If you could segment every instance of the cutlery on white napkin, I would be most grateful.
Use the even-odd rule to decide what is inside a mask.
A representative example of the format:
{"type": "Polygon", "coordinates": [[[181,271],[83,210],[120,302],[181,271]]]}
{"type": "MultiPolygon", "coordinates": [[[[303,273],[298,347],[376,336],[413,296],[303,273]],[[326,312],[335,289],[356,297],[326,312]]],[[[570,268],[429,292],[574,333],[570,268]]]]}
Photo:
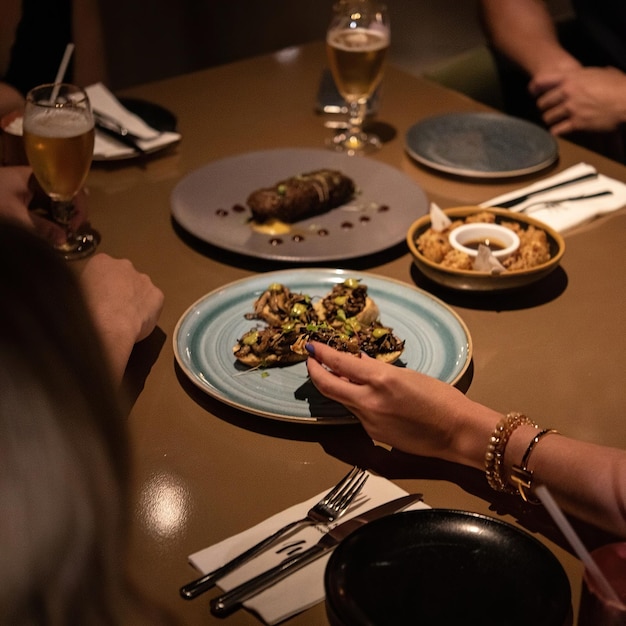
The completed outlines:
{"type": "MultiPolygon", "coordinates": [[[[244,603],[245,607],[254,612],[267,624],[275,624],[324,600],[324,571],[330,554],[319,559],[244,603]]],[[[203,573],[208,573],[290,521],[304,517],[306,513],[323,495],[325,491],[308,500],[283,511],[247,530],[189,556],[190,563],[203,573]]],[[[220,580],[219,587],[226,591],[279,563],[294,550],[302,551],[317,542],[321,536],[321,531],[314,527],[308,527],[295,532],[250,562],[220,580]]],[[[371,475],[358,498],[337,523],[342,523],[355,515],[406,494],[404,490],[384,478],[371,475]]],[[[418,502],[406,510],[431,508],[422,502],[418,502]]]]}
{"type": "MultiPolygon", "coordinates": [[[[626,205],[626,184],[598,173],[596,178],[565,186],[532,196],[524,202],[509,209],[514,212],[518,212],[533,204],[531,216],[558,231],[562,232],[589,221],[597,216],[617,210],[626,205]],[[536,204],[540,202],[597,193],[605,190],[613,192],[611,194],[582,200],[560,202],[557,206],[544,206],[536,204]]],[[[498,206],[498,202],[502,202],[533,191],[596,171],[594,167],[585,163],[579,163],[551,177],[510,193],[501,195],[484,202],[480,206],[498,206]]]]}
{"type": "MultiPolygon", "coordinates": [[[[138,116],[134,114],[121,104],[117,98],[112,94],[104,84],[98,83],[87,86],[86,90],[93,110],[103,113],[113,119],[133,134],[140,138],[139,146],[146,152],[151,152],[177,142],[181,139],[181,134],[174,132],[160,132],[147,124],[138,116]]],[[[123,145],[114,139],[96,130],[94,150],[94,159],[98,160],[115,159],[133,156],[137,154],[131,147],[123,145]]]]}

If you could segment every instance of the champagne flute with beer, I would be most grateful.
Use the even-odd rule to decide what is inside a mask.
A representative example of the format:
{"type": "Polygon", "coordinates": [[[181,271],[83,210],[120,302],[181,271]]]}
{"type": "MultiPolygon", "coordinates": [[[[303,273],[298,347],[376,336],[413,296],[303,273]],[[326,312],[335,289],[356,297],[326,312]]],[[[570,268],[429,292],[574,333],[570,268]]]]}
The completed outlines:
{"type": "Polygon", "coordinates": [[[92,162],[94,141],[94,121],[88,97],[83,88],[65,83],[52,83],[36,87],[27,94],[23,121],[25,150],[34,174],[39,184],[51,201],[51,216],[53,220],[63,226],[66,232],[66,241],[56,246],[65,259],[73,259],[85,257],[94,251],[99,241],[97,233],[83,228],[78,232],[74,232],[70,225],[74,210],[73,200],[84,184],[92,162]]]}
{"type": "Polygon", "coordinates": [[[336,150],[352,154],[361,154],[377,150],[382,145],[378,137],[363,130],[363,124],[367,111],[367,102],[382,80],[385,62],[390,44],[390,31],[386,7],[375,0],[341,0],[335,5],[333,18],[327,31],[326,46],[331,71],[338,90],[349,106],[349,129],[335,136],[330,145],[336,150]]]}

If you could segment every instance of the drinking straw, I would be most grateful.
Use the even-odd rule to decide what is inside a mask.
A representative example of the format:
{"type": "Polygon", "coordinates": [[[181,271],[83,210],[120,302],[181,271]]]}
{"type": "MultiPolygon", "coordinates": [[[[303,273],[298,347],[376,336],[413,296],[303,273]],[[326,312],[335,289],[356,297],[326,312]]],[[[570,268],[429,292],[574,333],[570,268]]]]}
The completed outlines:
{"type": "Polygon", "coordinates": [[[583,544],[581,540],[546,487],[543,484],[535,489],[535,493],[552,517],[554,521],[563,533],[589,573],[602,590],[606,598],[618,604],[622,604],[621,599],[602,572],[593,558],[583,544]]]}
{"type": "Polygon", "coordinates": [[[68,67],[70,59],[74,50],[75,45],[72,43],[68,43],[66,48],[55,78],[53,90],[51,96],[51,101],[55,102],[57,98],[60,84],[62,82],[68,67]]]}

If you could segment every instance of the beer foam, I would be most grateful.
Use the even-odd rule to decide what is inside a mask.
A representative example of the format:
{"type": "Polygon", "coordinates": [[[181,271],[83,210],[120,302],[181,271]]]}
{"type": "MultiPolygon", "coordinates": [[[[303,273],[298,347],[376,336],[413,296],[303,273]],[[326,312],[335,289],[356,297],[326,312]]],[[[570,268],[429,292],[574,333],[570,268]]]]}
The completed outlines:
{"type": "Polygon", "coordinates": [[[388,29],[367,29],[363,28],[349,29],[345,28],[337,30],[333,30],[328,33],[327,42],[331,47],[347,51],[375,51],[387,47],[390,40],[388,29]]]}
{"type": "Polygon", "coordinates": [[[84,111],[80,111],[69,108],[56,109],[36,111],[32,116],[24,119],[24,129],[28,132],[41,136],[62,138],[69,137],[73,137],[88,132],[93,126],[93,121],[90,116],[86,117],[84,111]]]}

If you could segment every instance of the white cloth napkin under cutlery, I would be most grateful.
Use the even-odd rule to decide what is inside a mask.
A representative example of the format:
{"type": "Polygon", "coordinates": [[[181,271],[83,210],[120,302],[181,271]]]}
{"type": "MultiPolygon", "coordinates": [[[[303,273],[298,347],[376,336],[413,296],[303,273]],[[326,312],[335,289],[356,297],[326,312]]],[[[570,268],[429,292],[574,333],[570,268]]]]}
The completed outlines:
{"type": "MultiPolygon", "coordinates": [[[[622,182],[598,173],[597,177],[561,187],[539,194],[533,195],[525,201],[510,208],[514,213],[527,209],[525,212],[556,230],[562,232],[589,221],[599,215],[611,212],[626,206],[626,185],[622,182]],[[536,204],[542,202],[558,201],[569,198],[597,193],[610,190],[611,194],[578,200],[560,202],[555,206],[536,204]]],[[[590,173],[597,173],[594,167],[585,163],[579,163],[553,176],[523,188],[496,197],[481,204],[480,206],[498,206],[498,202],[503,202],[517,197],[526,193],[534,191],[590,173]]]]}
{"type": "MultiPolygon", "coordinates": [[[[93,110],[98,111],[113,119],[130,132],[140,138],[139,145],[145,152],[151,152],[160,149],[177,142],[182,138],[178,132],[160,132],[151,127],[138,116],[128,111],[103,83],[97,83],[87,87],[86,90],[93,110]]],[[[100,132],[96,131],[94,150],[94,160],[122,159],[136,155],[133,149],[100,132]]]]}
{"type": "MultiPolygon", "coordinates": [[[[275,624],[324,600],[323,576],[330,554],[322,557],[244,603],[245,607],[254,612],[267,624],[275,624]]],[[[326,492],[322,492],[308,500],[284,510],[247,530],[189,556],[189,560],[202,574],[212,571],[290,521],[303,518],[307,512],[326,492]]],[[[316,543],[321,536],[320,531],[314,527],[307,527],[285,538],[256,558],[220,580],[219,587],[227,591],[281,562],[288,554],[289,547],[304,550],[316,543]]],[[[351,517],[406,494],[401,488],[384,478],[371,475],[358,497],[338,523],[342,523],[351,517]]],[[[426,509],[431,508],[422,502],[418,502],[407,509],[426,509]]]]}

